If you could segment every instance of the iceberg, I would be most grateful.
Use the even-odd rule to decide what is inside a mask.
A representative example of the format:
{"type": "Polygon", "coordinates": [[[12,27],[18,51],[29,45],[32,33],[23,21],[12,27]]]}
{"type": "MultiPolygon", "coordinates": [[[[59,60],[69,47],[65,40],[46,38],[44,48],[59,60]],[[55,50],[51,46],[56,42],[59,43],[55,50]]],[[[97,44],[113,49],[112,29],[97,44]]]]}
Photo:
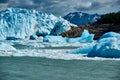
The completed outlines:
{"type": "Polygon", "coordinates": [[[7,38],[8,36],[10,40],[11,39],[15,38],[14,39],[20,38],[23,39],[30,39],[28,38],[32,35],[45,36],[50,34],[53,35],[58,35],[65,31],[69,30],[70,29],[70,25],[74,25],[72,24],[66,20],[62,19],[64,18],[53,16],[55,15],[49,14],[48,14],[41,12],[33,10],[22,9],[18,8],[6,8],[8,9],[1,10],[0,13],[0,39],[4,39],[3,40],[7,38]],[[11,37],[13,38],[10,38],[11,37]]]}
{"type": "Polygon", "coordinates": [[[66,42],[70,43],[75,42],[92,42],[94,37],[94,34],[88,34],[90,33],[86,30],[84,30],[81,36],[82,37],[74,38],[66,38],[65,36],[65,38],[61,36],[54,36],[48,35],[44,37],[43,41],[46,42],[66,42]]]}
{"type": "Polygon", "coordinates": [[[88,44],[84,46],[84,45],[79,48],[76,49],[69,52],[67,53],[76,54],[88,54],[93,48],[95,44],[95,42],[91,43],[87,43],[89,44],[85,43],[86,44],[88,44]]]}
{"type": "Polygon", "coordinates": [[[99,40],[104,39],[102,38],[106,38],[115,37],[120,39],[120,34],[113,32],[107,32],[109,33],[105,33],[105,34],[101,36],[99,40]]]}
{"type": "Polygon", "coordinates": [[[61,36],[46,36],[43,38],[43,42],[56,42],[57,43],[62,42],[66,42],[66,38],[64,38],[61,36]]]}
{"type": "Polygon", "coordinates": [[[112,32],[107,32],[109,33],[104,34],[97,42],[96,44],[90,52],[89,54],[88,52],[88,57],[98,57],[113,58],[120,58],[120,34],[112,32]]]}
{"type": "Polygon", "coordinates": [[[89,30],[84,30],[81,36],[77,38],[70,38],[69,37],[68,42],[92,42],[94,37],[94,34],[91,34],[87,31],[89,30]]]}

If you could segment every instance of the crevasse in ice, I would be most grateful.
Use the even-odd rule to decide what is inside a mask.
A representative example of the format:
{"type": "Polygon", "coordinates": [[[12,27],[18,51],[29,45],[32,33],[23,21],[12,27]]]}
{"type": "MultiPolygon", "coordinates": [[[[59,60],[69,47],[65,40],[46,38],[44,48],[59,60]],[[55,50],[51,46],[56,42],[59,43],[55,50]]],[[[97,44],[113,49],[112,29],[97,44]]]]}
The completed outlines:
{"type": "Polygon", "coordinates": [[[112,58],[120,58],[120,34],[112,32],[107,32],[109,33],[104,34],[97,42],[95,46],[93,48],[89,54],[88,52],[88,56],[91,57],[97,57],[95,56],[99,57],[112,58]]]}
{"type": "Polygon", "coordinates": [[[30,35],[34,35],[35,34],[43,36],[50,34],[53,35],[57,35],[61,33],[70,29],[70,25],[74,25],[60,17],[57,17],[51,14],[48,14],[41,12],[33,10],[22,9],[18,8],[6,8],[8,9],[1,10],[0,13],[0,39],[6,39],[6,37],[12,37],[24,39],[29,39],[30,35]]]}

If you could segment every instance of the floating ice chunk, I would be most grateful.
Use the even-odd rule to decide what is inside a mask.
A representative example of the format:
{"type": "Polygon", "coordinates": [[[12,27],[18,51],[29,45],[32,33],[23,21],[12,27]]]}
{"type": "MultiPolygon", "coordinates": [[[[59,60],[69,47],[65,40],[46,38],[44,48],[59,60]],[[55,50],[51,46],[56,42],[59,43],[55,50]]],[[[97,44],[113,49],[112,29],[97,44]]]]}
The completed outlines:
{"type": "Polygon", "coordinates": [[[74,38],[70,38],[69,37],[68,42],[92,42],[94,37],[94,34],[91,34],[87,31],[89,30],[84,30],[81,36],[82,37],[74,38]]]}
{"type": "Polygon", "coordinates": [[[76,38],[69,38],[68,37],[67,42],[73,43],[74,42],[79,42],[81,38],[82,37],[78,37],[76,38]]]}
{"type": "Polygon", "coordinates": [[[87,31],[89,30],[84,30],[81,36],[81,38],[85,38],[89,36],[91,34],[87,31]]]}
{"type": "Polygon", "coordinates": [[[43,40],[45,42],[66,42],[66,38],[64,38],[61,36],[45,36],[43,40]]]}
{"type": "Polygon", "coordinates": [[[77,49],[73,50],[67,53],[76,54],[88,54],[93,48],[95,44],[95,42],[91,43],[88,43],[90,44],[86,43],[87,45],[84,46],[84,45],[77,49]]]}
{"type": "Polygon", "coordinates": [[[69,43],[74,42],[92,42],[94,37],[94,34],[88,34],[90,33],[86,30],[83,31],[85,32],[83,32],[81,37],[75,38],[64,38],[61,36],[51,36],[49,35],[44,37],[44,42],[71,42],[69,43]]]}
{"type": "Polygon", "coordinates": [[[114,33],[115,32],[111,32],[104,34],[98,41],[96,45],[94,46],[92,50],[88,55],[90,57],[97,57],[95,56],[99,57],[112,58],[120,58],[120,34],[114,33]]]}
{"type": "Polygon", "coordinates": [[[105,34],[101,36],[99,40],[103,39],[104,38],[115,37],[120,39],[120,34],[113,32],[107,32],[109,33],[105,33],[105,34]]]}
{"type": "Polygon", "coordinates": [[[9,45],[2,42],[0,42],[0,50],[17,50],[15,48],[9,45]]]}
{"type": "Polygon", "coordinates": [[[93,41],[94,37],[94,34],[90,34],[89,36],[78,41],[81,42],[93,42],[94,40],[93,41]]]}

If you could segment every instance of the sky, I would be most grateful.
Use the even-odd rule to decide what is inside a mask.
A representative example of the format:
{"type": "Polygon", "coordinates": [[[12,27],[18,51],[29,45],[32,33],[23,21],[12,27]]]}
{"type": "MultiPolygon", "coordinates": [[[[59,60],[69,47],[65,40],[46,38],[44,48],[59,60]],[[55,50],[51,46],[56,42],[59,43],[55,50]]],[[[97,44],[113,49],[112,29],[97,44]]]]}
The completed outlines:
{"type": "Polygon", "coordinates": [[[48,13],[51,13],[57,16],[64,16],[71,12],[83,12],[91,14],[97,13],[100,14],[105,14],[107,13],[120,11],[120,0],[0,0],[0,9],[8,8],[9,7],[20,8],[33,9],[48,13]]]}

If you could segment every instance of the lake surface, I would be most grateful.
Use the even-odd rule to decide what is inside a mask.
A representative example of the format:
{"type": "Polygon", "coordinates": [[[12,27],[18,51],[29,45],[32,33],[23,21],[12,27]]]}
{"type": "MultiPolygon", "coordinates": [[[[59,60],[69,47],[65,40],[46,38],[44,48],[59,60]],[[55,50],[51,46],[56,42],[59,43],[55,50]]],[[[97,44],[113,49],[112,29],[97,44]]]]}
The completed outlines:
{"type": "Polygon", "coordinates": [[[68,60],[56,59],[52,59],[37,57],[0,57],[0,80],[120,80],[120,61],[118,60],[68,60]]]}

